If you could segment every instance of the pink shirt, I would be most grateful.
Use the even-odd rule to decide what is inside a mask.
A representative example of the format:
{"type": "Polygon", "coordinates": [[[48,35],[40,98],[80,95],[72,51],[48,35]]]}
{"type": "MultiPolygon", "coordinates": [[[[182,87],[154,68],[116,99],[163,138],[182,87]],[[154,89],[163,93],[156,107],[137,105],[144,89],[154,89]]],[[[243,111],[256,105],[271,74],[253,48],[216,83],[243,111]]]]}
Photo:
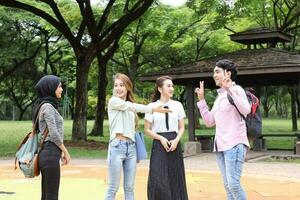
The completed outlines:
{"type": "MultiPolygon", "coordinates": [[[[247,137],[245,121],[242,118],[234,106],[230,104],[227,98],[227,93],[228,93],[225,89],[221,88],[218,91],[218,95],[214,103],[213,107],[210,112],[205,100],[202,100],[197,103],[199,109],[202,117],[207,127],[211,127],[216,126],[216,129],[214,145],[214,151],[224,151],[228,150],[241,143],[249,147],[249,142],[247,137]]],[[[235,85],[229,88],[229,93],[231,93],[231,96],[240,112],[245,116],[250,112],[250,105],[248,101],[244,89],[237,85],[235,85]]]]}

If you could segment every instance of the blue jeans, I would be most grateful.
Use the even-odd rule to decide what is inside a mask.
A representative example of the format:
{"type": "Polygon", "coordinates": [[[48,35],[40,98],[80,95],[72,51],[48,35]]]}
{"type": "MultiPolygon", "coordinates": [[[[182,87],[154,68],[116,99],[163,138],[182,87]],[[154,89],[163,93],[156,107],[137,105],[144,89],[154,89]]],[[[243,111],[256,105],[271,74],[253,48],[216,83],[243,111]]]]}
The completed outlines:
{"type": "Polygon", "coordinates": [[[109,172],[108,185],[108,189],[106,195],[105,200],[114,200],[120,184],[121,174],[123,169],[124,182],[124,186],[125,200],[134,200],[134,184],[136,172],[136,165],[137,161],[136,154],[136,147],[134,142],[130,140],[120,140],[116,138],[111,141],[109,145],[108,156],[108,168],[109,172]]]}
{"type": "Polygon", "coordinates": [[[224,186],[227,194],[227,199],[230,200],[245,200],[247,199],[246,194],[241,185],[240,180],[243,165],[246,151],[246,147],[242,144],[238,144],[231,149],[221,152],[216,152],[217,160],[218,164],[222,175],[223,177],[224,186]]]}

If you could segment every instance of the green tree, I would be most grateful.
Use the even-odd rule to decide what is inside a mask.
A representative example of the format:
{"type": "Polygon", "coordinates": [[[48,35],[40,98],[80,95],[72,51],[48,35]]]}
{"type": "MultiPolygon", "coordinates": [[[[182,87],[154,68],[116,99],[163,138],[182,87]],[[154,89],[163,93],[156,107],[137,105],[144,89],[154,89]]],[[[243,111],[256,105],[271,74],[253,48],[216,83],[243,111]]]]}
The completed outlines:
{"type": "MultiPolygon", "coordinates": [[[[150,7],[154,0],[142,0],[130,1],[128,0],[123,4],[123,1],[109,0],[106,4],[102,3],[103,7],[93,9],[90,0],[77,0],[76,2],[69,0],[60,1],[48,0],[37,1],[29,0],[24,1],[10,0],[0,0],[0,5],[15,8],[22,9],[42,18],[58,30],[70,44],[73,50],[77,60],[76,75],[76,90],[75,111],[73,124],[72,137],[73,140],[86,140],[86,127],[87,105],[87,91],[88,75],[91,64],[94,59],[99,53],[104,52],[110,49],[123,33],[126,27],[131,23],[138,18],[150,7]],[[79,26],[75,28],[68,23],[67,16],[73,14],[74,8],[80,10],[81,17],[79,26]],[[119,16],[110,21],[109,20],[113,7],[120,3],[124,5],[123,9],[124,12],[120,13],[119,16]],[[102,12],[102,15],[97,14],[102,12]]],[[[106,84],[101,87],[106,87],[106,84]]]]}
{"type": "Polygon", "coordinates": [[[14,12],[10,9],[5,9],[1,8],[0,11],[1,24],[0,29],[0,41],[1,45],[0,54],[1,59],[0,62],[0,82],[3,81],[10,76],[16,71],[25,67],[27,63],[33,62],[37,56],[42,46],[42,42],[38,38],[41,34],[40,32],[34,31],[34,28],[29,24],[25,21],[30,21],[35,24],[35,20],[30,15],[25,18],[20,16],[24,13],[22,12],[14,12]]]}
{"type": "Polygon", "coordinates": [[[38,71],[38,67],[36,65],[36,61],[43,43],[39,38],[41,37],[41,32],[35,30],[35,28],[31,25],[36,23],[36,20],[30,16],[25,17],[21,17],[22,12],[13,12],[9,9],[0,9],[1,20],[0,35],[1,50],[0,48],[1,66],[0,71],[1,77],[0,79],[2,83],[1,93],[6,97],[10,99],[11,105],[17,107],[19,115],[18,119],[22,120],[25,112],[33,103],[35,94],[33,85],[41,75],[38,71]]]}

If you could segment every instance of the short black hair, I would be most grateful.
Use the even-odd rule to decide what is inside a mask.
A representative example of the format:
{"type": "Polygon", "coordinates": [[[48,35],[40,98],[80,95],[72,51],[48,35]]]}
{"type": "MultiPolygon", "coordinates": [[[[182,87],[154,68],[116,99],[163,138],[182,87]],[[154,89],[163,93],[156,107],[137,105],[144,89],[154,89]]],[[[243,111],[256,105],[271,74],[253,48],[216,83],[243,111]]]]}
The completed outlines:
{"type": "Polygon", "coordinates": [[[234,81],[238,80],[237,79],[237,64],[236,64],[232,61],[227,59],[223,59],[218,61],[217,60],[216,66],[223,69],[223,70],[230,71],[231,73],[231,79],[234,81]]]}

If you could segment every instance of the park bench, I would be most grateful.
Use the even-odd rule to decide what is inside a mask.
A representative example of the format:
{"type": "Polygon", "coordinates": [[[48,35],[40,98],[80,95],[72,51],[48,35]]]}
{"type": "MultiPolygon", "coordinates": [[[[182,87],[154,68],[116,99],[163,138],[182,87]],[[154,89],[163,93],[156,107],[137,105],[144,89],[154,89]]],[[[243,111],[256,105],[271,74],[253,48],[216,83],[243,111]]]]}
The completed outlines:
{"type": "MultiPolygon", "coordinates": [[[[296,132],[297,133],[288,133],[268,134],[263,134],[253,141],[253,150],[258,151],[265,151],[267,150],[266,143],[267,138],[272,137],[291,137],[295,139],[294,146],[294,148],[289,150],[293,150],[295,153],[296,143],[298,141],[300,141],[300,133],[296,132]]],[[[195,140],[201,143],[201,150],[204,152],[209,152],[213,151],[213,147],[214,135],[208,134],[200,134],[202,135],[197,135],[195,136],[195,140]]],[[[269,148],[269,150],[288,150],[286,149],[281,149],[280,147],[278,148],[269,148]]]]}
{"type": "Polygon", "coordinates": [[[258,151],[262,151],[267,150],[266,144],[267,138],[275,138],[279,137],[280,138],[287,137],[291,137],[295,139],[294,144],[294,145],[293,149],[281,149],[280,147],[276,148],[268,148],[268,150],[293,150],[295,153],[296,143],[298,141],[300,141],[300,133],[296,132],[297,133],[287,133],[269,134],[263,134],[253,141],[253,150],[258,151]]]}
{"type": "Polygon", "coordinates": [[[201,146],[201,150],[204,152],[209,152],[213,151],[213,147],[214,135],[208,134],[202,135],[203,134],[199,135],[196,135],[195,138],[196,141],[200,142],[201,146]]]}

